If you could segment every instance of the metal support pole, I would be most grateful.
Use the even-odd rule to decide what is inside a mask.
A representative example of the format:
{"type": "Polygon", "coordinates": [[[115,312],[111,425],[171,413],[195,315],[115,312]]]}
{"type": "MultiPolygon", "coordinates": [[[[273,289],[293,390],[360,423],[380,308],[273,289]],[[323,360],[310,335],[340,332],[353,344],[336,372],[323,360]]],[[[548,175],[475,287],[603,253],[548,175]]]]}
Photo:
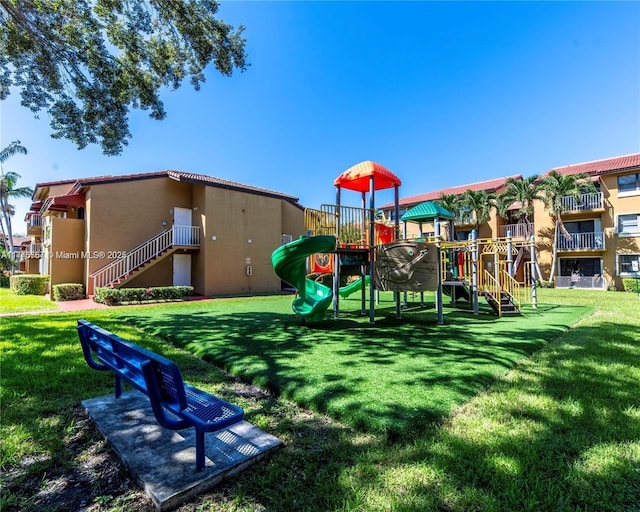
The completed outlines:
{"type": "Polygon", "coordinates": [[[438,283],[436,291],[437,324],[442,326],[443,322],[443,314],[442,297],[443,293],[442,288],[442,280],[441,257],[440,250],[441,252],[440,233],[440,222],[436,219],[434,226],[435,230],[437,253],[437,281],[438,283]]]}
{"type": "MultiPolygon", "coordinates": [[[[535,275],[535,272],[530,272],[532,301],[532,308],[535,309],[537,308],[537,283],[535,275]]],[[[537,266],[536,254],[535,249],[535,238],[532,234],[530,241],[530,246],[531,260],[533,267],[537,266]]]]}
{"type": "Polygon", "coordinates": [[[508,273],[512,278],[514,274],[513,269],[512,242],[512,237],[511,232],[509,229],[507,232],[507,261],[508,273]]]}
{"type": "MultiPolygon", "coordinates": [[[[408,308],[408,294],[406,290],[402,295],[403,295],[403,304],[404,308],[408,308]]],[[[407,222],[403,220],[403,239],[406,240],[407,238],[407,222]]]]}
{"type": "MultiPolygon", "coordinates": [[[[371,176],[370,181],[370,187],[369,226],[369,270],[370,280],[369,315],[370,322],[371,324],[375,323],[375,310],[374,303],[375,299],[374,286],[374,265],[375,255],[374,244],[373,244],[375,232],[374,226],[375,214],[374,210],[375,208],[375,185],[374,176],[371,176]]],[[[396,223],[398,222],[396,218],[396,223]]]]}
{"type": "Polygon", "coordinates": [[[334,254],[333,290],[333,316],[334,320],[337,320],[339,315],[339,295],[340,273],[340,263],[337,245],[339,238],[340,231],[339,227],[340,223],[340,196],[341,190],[339,186],[336,186],[336,228],[335,232],[336,240],[336,251],[334,254]]]}
{"type": "MultiPolygon", "coordinates": [[[[399,206],[399,189],[397,185],[394,185],[394,194],[395,216],[395,240],[399,239],[400,231],[399,206]]],[[[401,300],[399,292],[395,292],[394,295],[396,307],[396,319],[401,319],[401,300]]]]}
{"type": "Polygon", "coordinates": [[[478,270],[477,266],[478,256],[478,248],[477,233],[475,229],[471,231],[472,247],[472,260],[471,264],[472,272],[472,303],[474,315],[479,315],[478,292],[478,270]]]}
{"type": "MultiPolygon", "coordinates": [[[[361,288],[361,316],[366,316],[366,291],[365,287],[366,277],[366,270],[367,270],[365,266],[361,266],[360,271],[360,276],[362,285],[361,288]]],[[[366,214],[366,193],[362,191],[361,196],[362,222],[362,236],[365,237],[366,229],[366,223],[367,219],[366,214]]],[[[370,238],[369,243],[370,247],[373,243],[373,242],[370,238]]],[[[369,307],[374,307],[371,303],[369,307]]]]}

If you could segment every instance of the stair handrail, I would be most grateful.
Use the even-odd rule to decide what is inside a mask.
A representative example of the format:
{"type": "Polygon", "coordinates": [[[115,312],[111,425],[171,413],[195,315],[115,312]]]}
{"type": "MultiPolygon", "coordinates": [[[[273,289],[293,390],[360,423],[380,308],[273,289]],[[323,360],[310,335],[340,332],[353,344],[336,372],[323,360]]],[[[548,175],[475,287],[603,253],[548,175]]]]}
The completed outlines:
{"type": "Polygon", "coordinates": [[[512,303],[520,310],[521,308],[521,287],[520,283],[507,272],[502,269],[499,274],[500,278],[501,291],[509,296],[512,303]]]}
{"type": "Polygon", "coordinates": [[[124,256],[115,260],[100,268],[89,276],[93,281],[95,290],[96,288],[108,286],[130,273],[133,270],[171,246],[173,239],[173,226],[172,228],[161,232],[127,252],[124,256]]]}
{"type": "Polygon", "coordinates": [[[483,290],[485,294],[485,298],[488,294],[492,298],[497,305],[498,311],[498,316],[501,317],[502,315],[502,307],[500,298],[501,294],[501,289],[499,281],[494,277],[492,273],[485,269],[483,273],[483,290]]]}

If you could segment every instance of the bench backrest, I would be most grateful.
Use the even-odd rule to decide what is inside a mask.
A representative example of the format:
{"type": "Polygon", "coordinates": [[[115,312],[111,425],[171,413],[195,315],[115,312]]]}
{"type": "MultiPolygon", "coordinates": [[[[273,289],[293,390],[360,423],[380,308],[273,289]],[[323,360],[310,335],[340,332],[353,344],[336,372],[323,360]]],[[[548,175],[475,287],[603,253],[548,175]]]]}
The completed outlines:
{"type": "Polygon", "coordinates": [[[78,331],[85,358],[90,367],[101,370],[111,370],[125,379],[138,389],[148,395],[152,391],[148,387],[153,386],[158,393],[162,403],[176,407],[180,410],[187,408],[187,401],[182,377],[179,367],[172,361],[166,358],[128,341],[85,320],[78,320],[78,331]],[[150,366],[154,380],[153,384],[148,381],[152,374],[147,373],[146,378],[144,366],[150,366]]]}

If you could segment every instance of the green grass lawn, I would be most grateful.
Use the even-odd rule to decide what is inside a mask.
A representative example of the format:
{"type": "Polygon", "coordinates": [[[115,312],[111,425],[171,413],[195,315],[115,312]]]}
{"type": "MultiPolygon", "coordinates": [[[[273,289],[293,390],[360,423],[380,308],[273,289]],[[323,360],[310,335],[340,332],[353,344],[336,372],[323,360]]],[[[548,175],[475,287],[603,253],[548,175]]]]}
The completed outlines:
{"type": "MultiPolygon", "coordinates": [[[[88,311],[81,316],[178,361],[187,380],[244,407],[248,420],[284,440],[284,447],[222,487],[194,501],[181,510],[340,510],[449,511],[564,510],[633,511],[640,505],[640,301],[632,294],[567,290],[540,290],[541,307],[520,317],[494,318],[484,308],[480,316],[447,307],[443,326],[436,325],[435,310],[411,307],[396,321],[392,302],[381,303],[374,326],[359,315],[358,301],[342,301],[342,318],[302,327],[291,314],[291,297],[268,297],[88,311]],[[215,365],[219,365],[243,381],[228,379],[215,365]],[[246,385],[251,382],[275,393],[277,397],[246,385]]],[[[23,470],[23,480],[41,478],[43,487],[54,468],[81,465],[82,455],[72,457],[68,449],[69,438],[77,434],[73,416],[79,400],[112,392],[112,379],[86,367],[74,329],[78,313],[4,317],[0,326],[0,348],[2,356],[2,474],[23,470]]],[[[3,480],[3,504],[11,509],[35,509],[32,489],[13,478],[8,486],[3,480]]],[[[107,509],[124,510],[128,496],[100,497],[107,509]]]]}
{"type": "Polygon", "coordinates": [[[0,313],[4,313],[8,314],[39,311],[50,310],[58,310],[56,303],[43,296],[31,295],[17,295],[8,288],[0,288],[0,313]]]}
{"type": "Polygon", "coordinates": [[[444,326],[437,326],[434,308],[414,308],[404,311],[400,320],[395,319],[395,305],[390,299],[376,307],[377,320],[372,326],[366,317],[360,316],[360,300],[341,301],[341,318],[302,326],[290,313],[291,298],[286,296],[244,300],[228,300],[215,303],[185,304],[180,307],[128,311],[123,317],[150,333],[155,333],[243,379],[271,390],[303,406],[323,413],[368,433],[388,435],[391,440],[409,439],[422,434],[434,423],[440,423],[445,416],[503,375],[521,359],[540,349],[579,319],[593,311],[589,307],[544,305],[520,317],[506,317],[499,320],[485,309],[475,318],[470,312],[448,310],[444,326]]]}

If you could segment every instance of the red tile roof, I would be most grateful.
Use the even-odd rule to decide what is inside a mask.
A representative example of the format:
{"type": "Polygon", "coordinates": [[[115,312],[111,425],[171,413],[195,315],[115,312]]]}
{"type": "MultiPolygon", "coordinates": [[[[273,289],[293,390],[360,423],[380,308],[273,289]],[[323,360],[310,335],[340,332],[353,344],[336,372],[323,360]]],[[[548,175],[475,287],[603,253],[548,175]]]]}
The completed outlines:
{"type": "Polygon", "coordinates": [[[564,175],[571,175],[581,173],[586,173],[593,176],[613,172],[617,172],[628,169],[640,168],[640,153],[632,154],[588,162],[553,168],[543,175],[543,177],[552,171],[556,171],[564,175]]]}
{"type": "MultiPolygon", "coordinates": [[[[438,199],[443,195],[457,195],[462,194],[468,190],[478,191],[483,190],[490,192],[494,192],[503,187],[509,178],[518,179],[522,179],[522,174],[506,177],[494,179],[463,185],[456,186],[448,188],[400,199],[399,204],[403,206],[415,205],[427,201],[433,201],[438,199]]],[[[393,207],[395,203],[389,203],[379,207],[385,209],[393,207]]]]}
{"type": "Polygon", "coordinates": [[[101,184],[160,178],[166,177],[177,181],[181,181],[191,183],[200,183],[205,185],[261,195],[285,200],[292,203],[298,203],[298,198],[294,196],[254,186],[239,183],[205,175],[173,170],[165,170],[163,171],[158,171],[121,175],[107,175],[54,182],[38,183],[35,189],[56,185],[67,184],[71,185],[70,189],[66,194],[76,194],[80,192],[83,187],[101,184]]]}
{"type": "Polygon", "coordinates": [[[195,183],[199,183],[216,187],[234,190],[277,198],[283,199],[292,202],[298,202],[298,197],[271,190],[226,180],[210,176],[180,171],[167,171],[169,177],[178,181],[195,183]]]}

